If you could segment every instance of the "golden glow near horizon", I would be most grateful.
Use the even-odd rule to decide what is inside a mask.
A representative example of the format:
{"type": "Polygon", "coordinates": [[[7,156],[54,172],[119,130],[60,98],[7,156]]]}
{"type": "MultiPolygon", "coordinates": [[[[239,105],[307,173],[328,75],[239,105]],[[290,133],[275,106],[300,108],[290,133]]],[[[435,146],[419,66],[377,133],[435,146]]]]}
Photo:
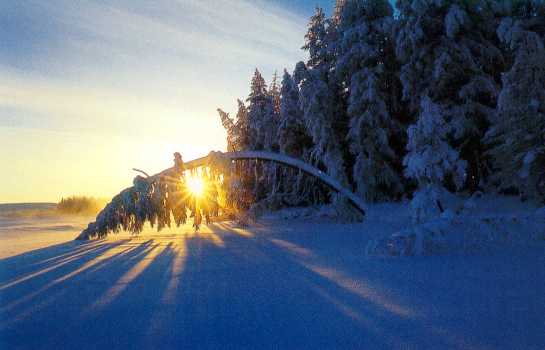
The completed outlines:
{"type": "Polygon", "coordinates": [[[0,149],[10,150],[0,154],[0,159],[4,166],[0,175],[0,203],[11,202],[38,202],[42,201],[57,202],[63,197],[74,195],[81,195],[105,198],[110,198],[132,184],[133,179],[137,174],[131,168],[138,168],[152,174],[172,166],[172,152],[179,151],[187,161],[204,156],[212,150],[223,150],[223,130],[214,130],[215,137],[207,144],[200,140],[186,135],[187,128],[180,127],[178,135],[167,130],[163,133],[167,137],[158,137],[154,135],[142,135],[135,137],[116,135],[99,135],[87,132],[79,134],[70,132],[11,129],[2,131],[4,137],[0,137],[0,149]]]}

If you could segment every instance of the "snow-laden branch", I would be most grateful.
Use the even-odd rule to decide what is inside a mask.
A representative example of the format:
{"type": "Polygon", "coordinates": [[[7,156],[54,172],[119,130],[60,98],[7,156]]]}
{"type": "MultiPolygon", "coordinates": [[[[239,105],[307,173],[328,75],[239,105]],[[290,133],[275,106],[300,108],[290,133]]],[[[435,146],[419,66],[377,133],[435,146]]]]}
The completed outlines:
{"type": "MultiPolygon", "coordinates": [[[[262,160],[275,162],[286,166],[298,169],[308,174],[317,178],[329,187],[347,198],[352,205],[363,215],[365,215],[366,209],[366,204],[361,198],[351,191],[342,186],[340,182],[324,172],[298,159],[293,158],[284,154],[264,151],[242,151],[238,152],[212,152],[207,156],[195,159],[184,163],[186,169],[196,168],[209,165],[211,161],[218,158],[222,158],[226,160],[262,160]]],[[[150,177],[153,178],[168,175],[175,171],[174,166],[150,177]]]]}
{"type": "MultiPolygon", "coordinates": [[[[97,216],[96,221],[89,224],[76,239],[84,240],[96,237],[104,237],[110,232],[117,232],[122,229],[137,233],[142,231],[144,221],[149,221],[152,225],[157,224],[159,229],[165,226],[170,226],[170,212],[172,211],[177,225],[186,221],[186,209],[191,209],[195,211],[195,220],[201,216],[200,211],[192,207],[186,196],[181,195],[184,185],[175,180],[179,173],[179,169],[172,167],[151,176],[145,177],[137,176],[134,181],[134,186],[126,189],[116,196],[112,200],[97,216]]],[[[351,204],[364,216],[366,212],[366,207],[364,201],[352,192],[341,185],[339,181],[320,170],[302,161],[283,154],[261,151],[243,151],[239,152],[212,152],[207,156],[186,162],[184,165],[185,171],[200,167],[209,167],[219,170],[227,171],[229,162],[240,160],[263,160],[273,162],[301,170],[303,172],[315,177],[332,189],[348,199],[351,204]]],[[[207,209],[206,215],[216,211],[207,209]]],[[[198,228],[200,220],[195,223],[198,228]]]]}

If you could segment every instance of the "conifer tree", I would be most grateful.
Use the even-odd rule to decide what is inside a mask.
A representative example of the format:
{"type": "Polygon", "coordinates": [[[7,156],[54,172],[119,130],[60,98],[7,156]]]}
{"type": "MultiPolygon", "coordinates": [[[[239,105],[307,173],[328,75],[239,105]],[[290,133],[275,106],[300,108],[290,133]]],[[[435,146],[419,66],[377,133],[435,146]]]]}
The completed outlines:
{"type": "Polygon", "coordinates": [[[309,58],[307,62],[307,68],[320,68],[328,66],[331,62],[332,59],[327,27],[328,23],[326,19],[325,14],[322,8],[317,7],[314,15],[310,19],[307,32],[305,36],[305,43],[302,48],[302,49],[309,52],[309,58]]]}
{"type": "Polygon", "coordinates": [[[270,100],[265,81],[260,72],[256,69],[251,81],[250,93],[246,101],[248,102],[248,119],[251,138],[251,142],[248,149],[255,150],[260,150],[264,149],[265,137],[263,134],[263,128],[262,126],[270,107],[270,100]]]}
{"type": "Polygon", "coordinates": [[[306,69],[304,62],[299,62],[296,67],[295,76],[300,85],[300,107],[302,110],[306,128],[313,141],[313,146],[310,155],[310,159],[317,164],[322,163],[326,168],[328,173],[337,179],[342,182],[347,183],[341,141],[345,137],[335,133],[333,116],[334,106],[334,96],[326,82],[320,70],[312,69],[306,69]]]}
{"type": "Polygon", "coordinates": [[[311,146],[311,141],[305,129],[305,122],[303,118],[303,113],[299,105],[299,90],[297,85],[292,76],[285,69],[281,86],[280,113],[280,119],[278,132],[280,151],[296,158],[303,159],[306,149],[311,146]]]}
{"type": "Polygon", "coordinates": [[[416,180],[420,186],[431,184],[437,186],[442,186],[447,176],[451,178],[459,189],[463,184],[465,175],[466,162],[459,159],[459,153],[448,144],[447,137],[450,131],[450,127],[444,118],[444,112],[438,104],[433,103],[429,97],[424,96],[421,101],[421,112],[416,123],[408,128],[408,142],[407,147],[408,153],[404,159],[405,171],[407,176],[416,180]]]}
{"type": "Polygon", "coordinates": [[[448,144],[447,137],[450,131],[450,127],[444,118],[444,112],[438,104],[433,103],[429,97],[425,96],[421,99],[421,111],[416,123],[408,128],[408,142],[407,146],[408,154],[404,157],[405,172],[408,177],[418,181],[418,190],[414,195],[411,205],[414,220],[418,222],[426,218],[427,214],[434,211],[433,209],[437,204],[439,212],[443,210],[440,200],[444,191],[444,184],[446,179],[452,180],[459,189],[465,181],[467,163],[459,158],[459,153],[448,144]]]}
{"type": "Polygon", "coordinates": [[[250,126],[250,122],[248,113],[248,109],[242,100],[237,99],[237,103],[238,107],[236,117],[236,121],[235,123],[237,135],[236,140],[236,151],[250,150],[255,141],[254,142],[255,137],[250,126]]]}
{"type": "Polygon", "coordinates": [[[358,193],[369,200],[394,198],[402,193],[403,189],[399,164],[401,160],[400,150],[396,150],[391,144],[393,138],[399,138],[402,130],[400,124],[392,115],[397,99],[396,89],[398,85],[395,71],[396,65],[391,36],[393,21],[393,10],[387,0],[378,1],[374,0],[361,1],[353,0],[344,2],[339,27],[339,56],[337,62],[337,73],[347,89],[347,113],[350,120],[348,138],[350,151],[355,159],[352,174],[358,193]]]}
{"type": "Polygon", "coordinates": [[[281,91],[281,87],[279,87],[278,80],[278,75],[276,70],[273,75],[269,89],[269,94],[271,97],[273,105],[273,112],[275,115],[279,115],[280,113],[281,91]]]}
{"type": "Polygon", "coordinates": [[[507,52],[512,54],[513,63],[510,69],[502,77],[502,88],[499,96],[495,119],[485,138],[491,147],[490,152],[493,158],[495,169],[493,178],[502,189],[513,187],[530,196],[539,197],[538,182],[545,174],[545,50],[543,41],[545,30],[545,4],[532,1],[526,1],[511,9],[511,16],[503,18],[498,28],[497,33],[507,52]]]}
{"type": "Polygon", "coordinates": [[[218,108],[217,110],[221,120],[223,126],[227,133],[227,151],[232,152],[237,151],[237,147],[238,131],[234,120],[230,117],[228,113],[224,112],[222,109],[218,108]]]}
{"type": "Polygon", "coordinates": [[[504,65],[503,55],[496,45],[497,41],[494,32],[494,26],[490,24],[489,11],[485,10],[486,3],[481,1],[464,2],[417,0],[413,1],[401,0],[396,3],[400,13],[396,35],[396,54],[402,65],[399,73],[403,88],[403,98],[407,104],[410,114],[414,117],[418,115],[422,96],[429,96],[433,102],[439,104],[447,123],[452,126],[452,132],[448,137],[450,145],[458,150],[462,158],[468,161],[468,185],[472,191],[486,175],[487,164],[484,157],[483,135],[488,127],[498,94],[499,75],[504,65]]]}
{"type": "MultiPolygon", "coordinates": [[[[287,154],[295,158],[309,161],[309,153],[312,146],[312,140],[306,130],[302,112],[299,105],[299,89],[292,76],[285,69],[281,85],[280,116],[278,132],[278,139],[280,152],[287,154]]],[[[289,202],[293,204],[308,203],[313,201],[312,194],[312,187],[315,187],[315,181],[292,169],[282,169],[282,191],[288,195],[289,202]]]]}
{"type": "Polygon", "coordinates": [[[337,113],[338,103],[336,87],[331,73],[334,55],[333,30],[331,21],[326,20],[324,12],[321,8],[317,8],[315,13],[310,19],[308,32],[305,36],[305,44],[302,49],[309,51],[309,58],[306,65],[302,62],[297,63],[294,76],[300,90],[299,101],[308,134],[311,136],[314,144],[310,154],[310,159],[317,164],[322,164],[326,168],[328,173],[347,185],[348,181],[344,161],[343,144],[346,134],[339,125],[339,119],[337,113]]]}

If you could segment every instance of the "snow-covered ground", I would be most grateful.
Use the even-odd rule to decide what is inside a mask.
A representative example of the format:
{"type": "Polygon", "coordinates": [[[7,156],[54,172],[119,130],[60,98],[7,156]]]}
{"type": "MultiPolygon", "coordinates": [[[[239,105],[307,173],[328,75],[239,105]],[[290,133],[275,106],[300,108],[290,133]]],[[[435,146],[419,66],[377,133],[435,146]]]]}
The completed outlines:
{"type": "Polygon", "coordinates": [[[56,204],[52,203],[23,203],[21,204],[0,204],[0,259],[3,259],[30,251],[51,246],[51,245],[71,241],[82,230],[93,217],[71,216],[59,216],[55,210],[56,204]]]}
{"type": "MultiPolygon", "coordinates": [[[[545,246],[545,218],[541,224],[537,206],[510,198],[483,198],[470,206],[471,213],[454,213],[454,218],[447,218],[451,229],[469,223],[482,227],[497,226],[500,239],[491,236],[466,250],[457,248],[440,254],[404,257],[365,254],[370,241],[384,239],[413,227],[406,204],[384,204],[371,206],[365,222],[358,224],[336,223],[329,218],[327,209],[317,214],[306,209],[286,210],[262,218],[258,223],[242,229],[228,222],[205,226],[195,235],[190,225],[157,233],[149,229],[136,238],[123,234],[99,241],[77,242],[71,240],[86,223],[84,219],[53,218],[0,220],[0,349],[125,348],[238,348],[475,349],[545,349],[545,246]]],[[[457,235],[456,230],[449,229],[447,235],[457,235]]]]}

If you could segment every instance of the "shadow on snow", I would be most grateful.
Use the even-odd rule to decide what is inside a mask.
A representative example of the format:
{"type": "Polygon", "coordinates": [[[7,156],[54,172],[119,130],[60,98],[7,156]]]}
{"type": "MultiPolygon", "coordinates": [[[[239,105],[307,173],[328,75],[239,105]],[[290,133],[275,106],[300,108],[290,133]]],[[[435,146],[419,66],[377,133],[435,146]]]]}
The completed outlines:
{"type": "MultiPolygon", "coordinates": [[[[348,234],[343,243],[327,244],[328,236],[268,231],[265,226],[246,231],[219,222],[196,234],[154,234],[110,241],[70,242],[0,260],[0,348],[194,348],[398,348],[414,346],[420,348],[484,348],[511,345],[497,337],[483,338],[472,329],[480,320],[501,318],[501,310],[491,310],[495,305],[486,302],[486,281],[477,281],[452,267],[464,262],[455,259],[430,271],[428,276],[419,275],[418,268],[430,263],[413,259],[409,267],[408,260],[367,260],[361,257],[363,241],[348,234]],[[480,316],[469,315],[464,307],[468,298],[483,299],[483,310],[472,310],[480,316]],[[456,287],[460,282],[467,285],[461,289],[456,287]],[[434,287],[436,292],[425,292],[434,287]]],[[[515,320],[498,320],[493,326],[516,332],[515,320]]],[[[508,283],[514,276],[508,275],[505,280],[492,279],[489,283],[508,283]]],[[[539,323],[539,314],[526,315],[530,322],[539,323]]]]}

